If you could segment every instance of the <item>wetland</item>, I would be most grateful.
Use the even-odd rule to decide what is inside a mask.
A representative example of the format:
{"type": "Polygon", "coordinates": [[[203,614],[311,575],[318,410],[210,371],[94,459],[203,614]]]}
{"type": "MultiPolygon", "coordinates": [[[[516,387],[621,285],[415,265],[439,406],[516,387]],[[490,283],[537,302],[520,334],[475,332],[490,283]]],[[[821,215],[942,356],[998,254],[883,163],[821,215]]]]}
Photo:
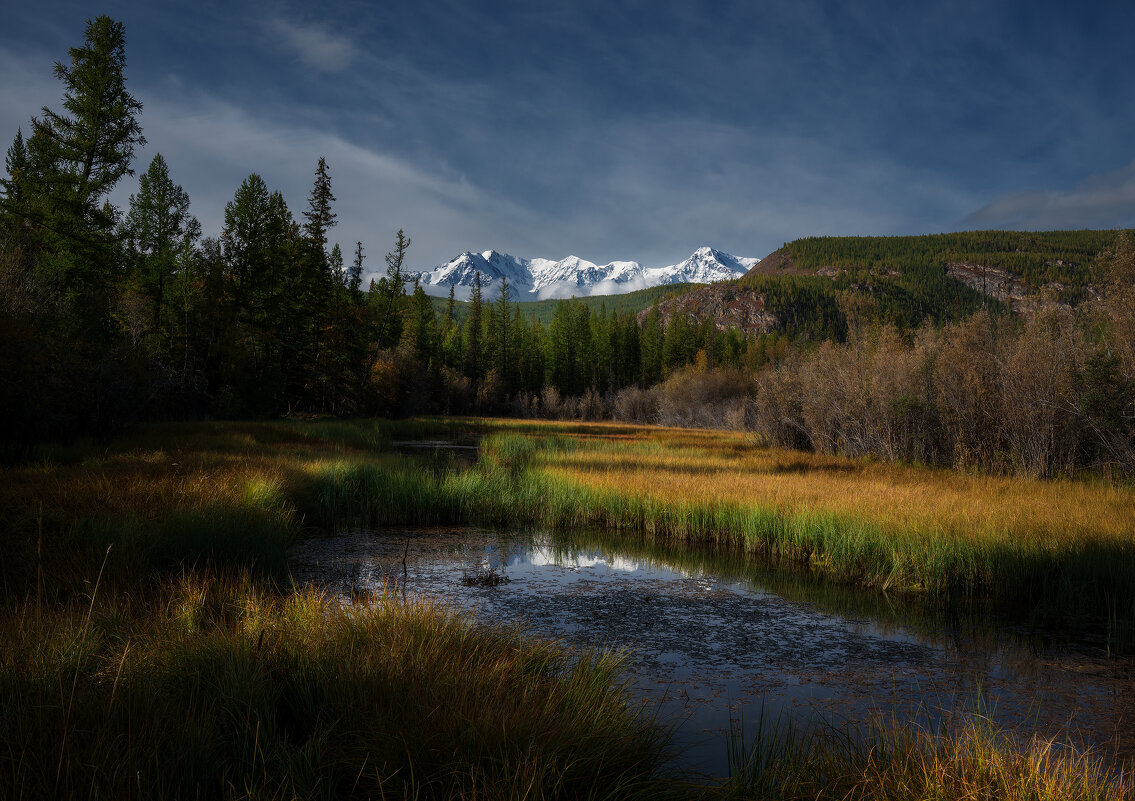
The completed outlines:
{"type": "Polygon", "coordinates": [[[942,616],[911,598],[893,597],[871,608],[874,593],[854,592],[816,597],[816,582],[802,581],[781,567],[714,554],[658,555],[607,535],[452,528],[356,530],[306,541],[291,551],[291,572],[298,582],[317,585],[347,605],[371,603],[387,594],[431,599],[487,625],[517,625],[525,634],[583,648],[599,646],[625,653],[626,673],[635,698],[673,728],[676,764],[682,771],[719,779],[729,772],[730,737],[752,739],[754,727],[775,719],[801,726],[863,727],[874,717],[920,718],[936,729],[947,719],[979,716],[999,727],[1130,758],[1133,741],[1127,723],[1135,709],[1135,659],[1108,655],[1107,642],[1079,631],[1056,631],[1049,625],[979,610],[942,616]],[[496,581],[468,581],[470,575],[494,576],[496,581]]]}
{"type": "Polygon", "coordinates": [[[1100,481],[1040,481],[966,474],[778,450],[739,433],[603,424],[434,418],[408,421],[338,420],[142,425],[111,443],[77,443],[3,470],[0,499],[7,548],[0,574],[0,797],[127,797],[138,791],[161,797],[489,798],[906,798],[983,797],[1117,799],[1131,797],[1131,637],[1135,592],[1135,492],[1124,484],[1100,481]]]}

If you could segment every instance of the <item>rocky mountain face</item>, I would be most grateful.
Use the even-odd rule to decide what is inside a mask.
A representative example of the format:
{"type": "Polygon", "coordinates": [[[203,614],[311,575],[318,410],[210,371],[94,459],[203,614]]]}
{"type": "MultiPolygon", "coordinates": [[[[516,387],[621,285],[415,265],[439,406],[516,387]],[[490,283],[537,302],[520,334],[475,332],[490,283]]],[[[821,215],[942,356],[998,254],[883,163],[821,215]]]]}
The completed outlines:
{"type": "MultiPolygon", "coordinates": [[[[773,331],[778,325],[778,318],[766,308],[763,296],[755,290],[732,283],[700,287],[660,302],[659,308],[663,323],[667,327],[675,315],[684,314],[692,324],[711,317],[717,329],[721,331],[735,329],[752,336],[773,331]]],[[[649,308],[636,315],[641,325],[650,313],[649,308]]]]}

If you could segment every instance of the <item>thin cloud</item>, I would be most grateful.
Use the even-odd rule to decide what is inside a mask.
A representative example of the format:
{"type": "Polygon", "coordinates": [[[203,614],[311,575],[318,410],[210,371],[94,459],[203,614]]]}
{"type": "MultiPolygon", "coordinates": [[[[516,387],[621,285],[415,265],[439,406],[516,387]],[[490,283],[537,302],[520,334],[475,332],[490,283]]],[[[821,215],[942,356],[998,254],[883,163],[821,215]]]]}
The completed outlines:
{"type": "Polygon", "coordinates": [[[341,72],[349,67],[357,54],[356,48],[351,40],[345,36],[333,33],[323,26],[315,24],[298,24],[278,17],[267,21],[264,26],[269,35],[278,39],[285,47],[293,52],[308,66],[321,72],[341,72]]]}
{"type": "Polygon", "coordinates": [[[1043,190],[1021,192],[1002,195],[958,223],[958,228],[1002,228],[1031,230],[1128,227],[1135,224],[1135,161],[1114,171],[1091,176],[1073,189],[1065,191],[1043,190]]]}

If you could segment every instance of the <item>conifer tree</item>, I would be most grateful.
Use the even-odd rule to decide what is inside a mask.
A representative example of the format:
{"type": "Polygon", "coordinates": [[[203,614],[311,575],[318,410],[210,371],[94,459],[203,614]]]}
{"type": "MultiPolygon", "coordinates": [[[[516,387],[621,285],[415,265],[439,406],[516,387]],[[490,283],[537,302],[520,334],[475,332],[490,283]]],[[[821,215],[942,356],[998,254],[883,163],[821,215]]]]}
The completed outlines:
{"type": "Polygon", "coordinates": [[[332,211],[332,204],[336,199],[332,192],[329,171],[325,158],[320,156],[315,173],[316,178],[309,197],[309,207],[302,214],[306,221],[303,226],[303,233],[313,248],[322,258],[327,259],[326,248],[330,228],[337,224],[337,214],[332,211]]]}
{"type": "Polygon", "coordinates": [[[659,304],[656,298],[646,317],[640,337],[641,367],[641,379],[644,386],[651,386],[662,380],[664,335],[659,304]]]}
{"type": "Polygon", "coordinates": [[[556,305],[555,311],[548,333],[548,359],[552,384],[564,395],[578,395],[582,390],[579,372],[579,341],[576,335],[576,315],[573,309],[576,301],[561,300],[556,305]]]}
{"type": "Polygon", "coordinates": [[[337,287],[345,284],[346,280],[343,264],[344,264],[343,256],[338,242],[332,248],[331,252],[328,258],[328,272],[333,284],[337,287]]]}
{"type": "Polygon", "coordinates": [[[155,156],[146,172],[140,177],[138,195],[131,195],[129,209],[120,229],[129,251],[140,287],[152,300],[155,326],[161,326],[167,285],[178,268],[179,258],[187,244],[191,245],[200,235],[200,224],[189,212],[189,199],[187,193],[171,180],[166,162],[160,153],[155,156]]]}
{"type": "Polygon", "coordinates": [[[64,86],[63,110],[58,113],[44,106],[40,117],[32,119],[33,133],[26,143],[24,188],[36,188],[35,197],[28,197],[20,212],[29,216],[37,243],[35,267],[39,280],[61,295],[77,314],[75,321],[90,335],[101,336],[109,302],[108,294],[116,266],[113,257],[114,210],[104,199],[124,175],[133,175],[131,165],[136,147],[146,144],[137,117],[143,106],[126,90],[124,25],[104,15],[87,21],[83,46],[69,49],[69,63],[56,62],[54,73],[64,86]]]}
{"type": "Polygon", "coordinates": [[[404,261],[411,241],[400,228],[396,235],[394,249],[386,254],[385,259],[387,267],[386,276],[378,282],[377,312],[379,316],[376,340],[378,348],[387,348],[396,345],[401,336],[401,300],[405,295],[403,269],[404,261]]]}
{"type": "Polygon", "coordinates": [[[28,192],[26,182],[28,177],[29,159],[28,152],[21,129],[17,129],[17,134],[6,154],[5,163],[7,178],[0,177],[0,186],[4,195],[0,203],[0,214],[27,217],[26,205],[28,192]]]}
{"type": "Polygon", "coordinates": [[[64,85],[64,113],[57,113],[46,107],[33,123],[36,131],[46,135],[38,141],[49,153],[56,172],[53,176],[52,192],[66,194],[80,212],[92,219],[97,216],[99,202],[123,176],[133,174],[131,167],[135,147],[146,144],[136,117],[143,106],[127,91],[124,71],[126,63],[124,25],[105,15],[86,22],[84,46],[69,49],[70,65],[56,62],[54,74],[64,85]]]}
{"type": "Polygon", "coordinates": [[[480,272],[476,270],[470,298],[470,313],[465,325],[465,352],[466,374],[475,384],[483,376],[482,350],[483,306],[480,272]]]}
{"type": "Polygon", "coordinates": [[[447,328],[454,326],[456,322],[455,317],[455,285],[451,282],[445,309],[444,321],[447,328]]]}
{"type": "Polygon", "coordinates": [[[271,198],[266,184],[258,174],[252,173],[242,183],[224,210],[224,228],[221,239],[222,248],[231,278],[234,298],[239,309],[260,312],[263,301],[261,290],[267,282],[269,266],[266,245],[269,221],[272,215],[271,198]]]}
{"type": "Polygon", "coordinates": [[[512,350],[511,292],[506,277],[502,275],[498,297],[491,308],[489,316],[490,339],[492,350],[492,355],[490,360],[504,383],[505,392],[510,392],[513,388],[514,360],[512,350]]]}
{"type": "Polygon", "coordinates": [[[357,304],[362,301],[361,286],[364,262],[364,247],[361,241],[356,242],[354,259],[347,273],[347,287],[351,300],[357,304]]]}

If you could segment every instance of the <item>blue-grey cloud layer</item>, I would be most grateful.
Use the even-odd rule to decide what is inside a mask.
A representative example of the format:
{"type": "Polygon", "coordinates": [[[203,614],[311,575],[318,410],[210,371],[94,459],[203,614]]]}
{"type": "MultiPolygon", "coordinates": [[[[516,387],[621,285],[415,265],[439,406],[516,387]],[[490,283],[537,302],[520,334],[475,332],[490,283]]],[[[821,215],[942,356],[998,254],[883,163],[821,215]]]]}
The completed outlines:
{"type": "MultiPolygon", "coordinates": [[[[973,226],[1072,227],[1134,224],[1130,168],[1135,153],[1130,4],[949,3],[936,10],[910,3],[764,2],[409,2],[308,4],[108,3],[102,10],[127,22],[131,86],[146,106],[143,121],[150,144],[141,159],[163,152],[208,230],[218,231],[224,203],[248,171],[259,171],[300,210],[319,154],[331,162],[344,244],[362,238],[377,261],[398,226],[414,237],[414,264],[433,265],[467,249],[495,248],[524,255],[673,263],[703,243],[756,257],[799,235],[921,232],[973,226]]],[[[46,3],[8,8],[0,35],[0,124],[12,132],[42,104],[59,104],[49,65],[81,38],[84,3],[46,3]]]]}

